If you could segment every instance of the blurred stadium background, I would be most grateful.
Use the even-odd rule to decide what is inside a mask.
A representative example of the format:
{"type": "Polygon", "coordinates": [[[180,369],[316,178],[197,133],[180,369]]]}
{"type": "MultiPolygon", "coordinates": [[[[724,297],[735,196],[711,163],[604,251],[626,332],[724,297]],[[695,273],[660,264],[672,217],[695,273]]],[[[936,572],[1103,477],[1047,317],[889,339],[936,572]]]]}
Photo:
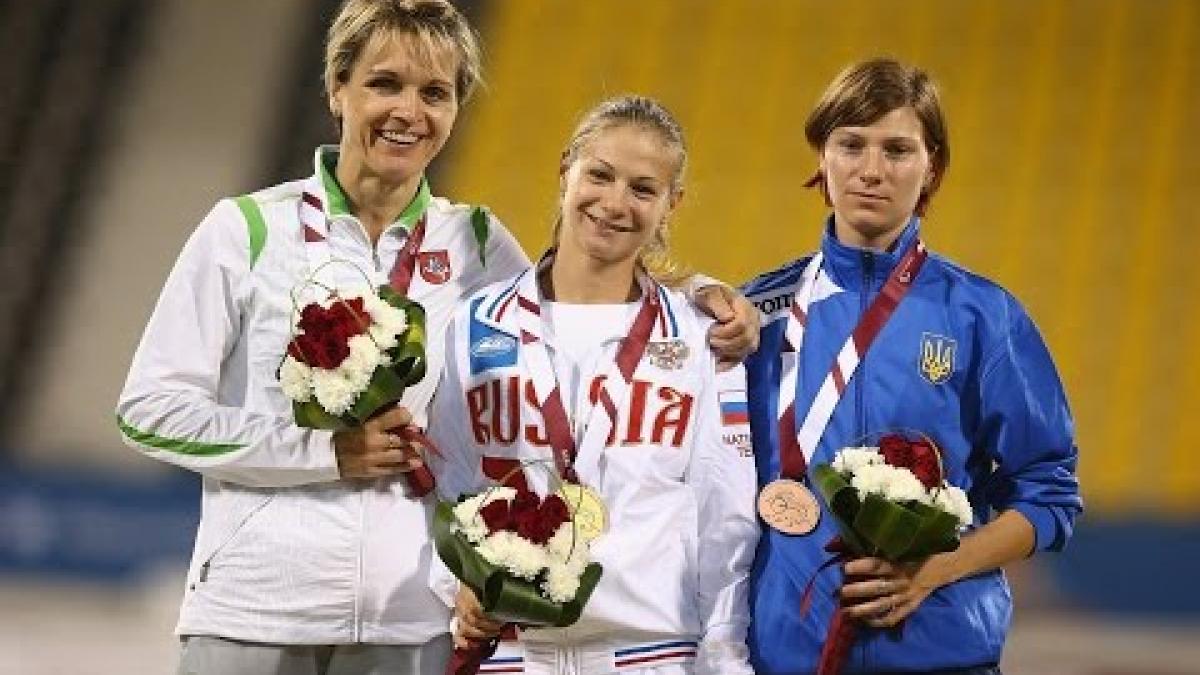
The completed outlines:
{"type": "MultiPolygon", "coordinates": [[[[674,226],[674,250],[693,267],[735,283],[815,246],[823,209],[819,196],[800,187],[815,165],[801,133],[804,116],[828,80],[846,63],[868,55],[889,54],[924,65],[941,83],[951,126],[952,164],[924,231],[932,247],[1005,284],[1026,303],[1050,342],[1076,411],[1087,512],[1068,551],[1012,567],[1019,607],[1004,665],[1010,673],[1200,673],[1200,360],[1199,275],[1200,217],[1192,202],[1200,185],[1200,1],[1187,0],[859,0],[851,4],[797,0],[483,0],[462,3],[483,35],[487,87],[462,111],[455,136],[431,175],[436,193],[492,207],[535,255],[547,242],[559,152],[579,114],[605,96],[638,91],[662,99],[683,121],[692,151],[687,198],[674,226]]],[[[174,672],[174,613],[198,512],[198,482],[122,447],[111,411],[139,333],[182,241],[215,200],[309,173],[313,145],[334,140],[319,85],[323,31],[337,0],[11,0],[0,3],[0,444],[0,674],[174,672]]]]}

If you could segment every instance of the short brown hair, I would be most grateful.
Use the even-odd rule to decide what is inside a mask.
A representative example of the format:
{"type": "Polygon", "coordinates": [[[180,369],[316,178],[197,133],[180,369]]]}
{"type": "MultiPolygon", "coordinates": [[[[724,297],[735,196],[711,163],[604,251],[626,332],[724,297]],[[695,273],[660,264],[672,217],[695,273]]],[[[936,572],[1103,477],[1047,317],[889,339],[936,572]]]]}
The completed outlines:
{"type": "Polygon", "coordinates": [[[948,132],[936,85],[924,71],[891,58],[880,57],[867,60],[849,66],[836,76],[809,115],[805,125],[806,138],[813,149],[820,153],[834,129],[844,126],[868,126],[897,108],[911,106],[921,122],[926,149],[931,159],[934,178],[918,204],[918,211],[922,210],[929,197],[938,189],[950,159],[948,132]]]}
{"type": "Polygon", "coordinates": [[[452,47],[459,59],[455,80],[456,97],[460,103],[467,101],[481,77],[481,60],[477,37],[463,15],[446,0],[346,0],[328,29],[324,65],[324,82],[327,96],[331,96],[337,85],[346,82],[365,45],[377,34],[396,32],[411,34],[431,45],[452,47]]]}

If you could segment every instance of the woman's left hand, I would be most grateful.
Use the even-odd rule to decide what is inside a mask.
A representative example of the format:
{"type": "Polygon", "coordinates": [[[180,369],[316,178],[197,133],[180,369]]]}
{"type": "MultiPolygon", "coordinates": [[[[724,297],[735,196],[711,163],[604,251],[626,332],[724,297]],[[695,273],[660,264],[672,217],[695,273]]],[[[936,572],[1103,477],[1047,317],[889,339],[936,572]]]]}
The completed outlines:
{"type": "Polygon", "coordinates": [[[760,320],[759,310],[743,296],[721,284],[714,284],[698,289],[695,294],[696,305],[717,321],[709,330],[708,339],[709,345],[718,356],[718,370],[726,370],[740,363],[758,348],[760,320]]]}
{"type": "Polygon", "coordinates": [[[841,593],[847,614],[877,628],[889,628],[897,625],[914,612],[927,596],[942,584],[936,580],[941,561],[940,556],[934,556],[914,563],[892,563],[876,558],[861,558],[847,562],[843,568],[848,581],[842,586],[841,593]]]}

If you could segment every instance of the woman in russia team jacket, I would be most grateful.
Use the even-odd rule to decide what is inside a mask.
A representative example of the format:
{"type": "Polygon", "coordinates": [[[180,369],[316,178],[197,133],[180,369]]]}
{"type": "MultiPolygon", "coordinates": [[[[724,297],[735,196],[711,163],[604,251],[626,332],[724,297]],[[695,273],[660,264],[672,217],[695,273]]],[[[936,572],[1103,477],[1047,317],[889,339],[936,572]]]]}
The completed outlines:
{"type": "MultiPolygon", "coordinates": [[[[480,672],[544,675],[751,675],[744,635],[749,621],[746,588],[757,532],[753,509],[755,487],[753,457],[733,439],[747,431],[742,420],[732,434],[718,410],[718,393],[745,401],[741,368],[719,375],[703,337],[709,320],[689,306],[681,293],[661,285],[648,271],[663,279],[666,222],[681,196],[686,152],[680,127],[661,105],[642,97],[624,97],[603,103],[586,116],[563,154],[557,244],[535,269],[479,292],[460,308],[448,334],[446,369],[434,405],[430,430],[447,460],[437,479],[448,497],[477,492],[489,484],[520,481],[539,492],[548,491],[550,471],[594,490],[608,508],[608,528],[592,543],[592,556],[605,570],[579,621],[567,629],[522,629],[517,642],[505,642],[480,672]]],[[[483,638],[497,629],[465,586],[457,598],[458,637],[483,638]]],[[[440,589],[448,600],[457,586],[450,577],[440,589]]]]}
{"type": "Polygon", "coordinates": [[[846,662],[847,671],[996,673],[1012,613],[1011,596],[1000,566],[1039,551],[1062,549],[1082,508],[1075,473],[1077,453],[1066,397],[1045,344],[1025,310],[1003,288],[933,253],[924,258],[899,302],[871,344],[847,341],[859,322],[887,314],[873,308],[888,277],[924,255],[920,218],[945,174],[949,156],[948,136],[936,89],[924,72],[889,59],[874,59],[849,67],[834,80],[806,121],[806,138],[820,157],[815,179],[834,211],[824,225],[820,251],[758,277],[743,289],[765,312],[761,348],[747,363],[752,430],[760,487],[783,476],[812,486],[806,475],[814,465],[831,461],[835,452],[880,432],[907,428],[930,436],[942,449],[948,481],[968,491],[975,517],[958,550],[904,566],[866,557],[821,569],[831,555],[822,548],[837,532],[825,507],[808,535],[789,535],[764,527],[752,576],[750,649],[759,675],[793,675],[815,671],[834,609],[840,601],[863,628],[846,662]],[[809,452],[779,439],[801,428],[817,406],[833,406],[832,416],[809,452]],[[823,382],[832,377],[842,384],[840,397],[817,396],[823,382]],[[816,278],[811,293],[798,293],[806,270],[816,278]],[[811,579],[811,605],[802,610],[801,597],[811,579]]]}

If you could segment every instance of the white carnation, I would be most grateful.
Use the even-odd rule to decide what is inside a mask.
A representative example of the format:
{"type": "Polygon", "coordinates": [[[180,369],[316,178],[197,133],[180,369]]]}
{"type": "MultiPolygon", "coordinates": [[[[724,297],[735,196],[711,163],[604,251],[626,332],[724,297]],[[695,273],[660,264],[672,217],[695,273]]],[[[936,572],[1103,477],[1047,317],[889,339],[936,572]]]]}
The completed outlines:
{"type": "Polygon", "coordinates": [[[347,344],[351,352],[337,369],[359,392],[365,390],[375,370],[382,363],[382,354],[371,338],[365,335],[357,335],[349,339],[347,344]]]}
{"type": "Polygon", "coordinates": [[[581,568],[587,564],[588,546],[586,541],[576,533],[574,524],[569,520],[560,525],[554,534],[546,544],[546,548],[552,561],[559,564],[568,564],[581,568]]]}
{"type": "Polygon", "coordinates": [[[385,327],[375,324],[370,327],[369,331],[370,337],[377,346],[379,350],[384,351],[390,350],[398,344],[397,333],[385,327]]]}
{"type": "Polygon", "coordinates": [[[512,545],[510,557],[506,566],[513,574],[528,580],[534,580],[541,571],[547,567],[550,561],[545,548],[521,538],[514,534],[514,541],[512,545]]]}
{"type": "Polygon", "coordinates": [[[855,474],[862,466],[885,464],[884,459],[876,447],[850,447],[840,451],[835,458],[832,465],[835,470],[844,474],[855,474]]]}
{"type": "Polygon", "coordinates": [[[973,513],[966,493],[960,488],[953,486],[947,486],[936,491],[934,497],[934,505],[959,519],[960,527],[965,527],[973,523],[973,513]]]}
{"type": "Polygon", "coordinates": [[[453,510],[459,529],[472,544],[477,544],[487,536],[487,527],[479,513],[483,505],[484,493],[467,499],[455,506],[453,510]]]}
{"type": "Polygon", "coordinates": [[[889,500],[897,502],[909,502],[931,503],[931,498],[923,483],[908,469],[892,467],[896,472],[885,495],[889,500]]]}
{"type": "Polygon", "coordinates": [[[582,572],[582,568],[557,562],[550,562],[545,580],[542,584],[542,588],[548,598],[554,602],[563,603],[573,600],[580,587],[580,576],[582,572]]]}
{"type": "Polygon", "coordinates": [[[356,387],[339,372],[315,368],[312,373],[312,387],[317,400],[324,409],[332,415],[339,416],[347,412],[353,404],[363,387],[356,387]]]}
{"type": "Polygon", "coordinates": [[[549,559],[545,549],[519,537],[515,532],[500,531],[487,536],[479,545],[477,549],[480,554],[493,565],[502,566],[515,575],[531,581],[547,566],[549,559]]]}
{"type": "Polygon", "coordinates": [[[289,355],[284,358],[279,373],[279,377],[282,390],[289,399],[301,403],[311,400],[312,396],[312,368],[289,355]]]}
{"type": "Polygon", "coordinates": [[[874,493],[892,501],[927,501],[927,494],[923,485],[910,471],[885,464],[870,464],[860,467],[851,479],[851,485],[861,494],[874,493]]]}
{"type": "Polygon", "coordinates": [[[407,314],[402,310],[394,307],[379,297],[371,295],[366,297],[364,306],[371,315],[372,325],[369,330],[371,336],[381,349],[385,351],[394,347],[397,343],[397,338],[407,327],[407,314]]]}

